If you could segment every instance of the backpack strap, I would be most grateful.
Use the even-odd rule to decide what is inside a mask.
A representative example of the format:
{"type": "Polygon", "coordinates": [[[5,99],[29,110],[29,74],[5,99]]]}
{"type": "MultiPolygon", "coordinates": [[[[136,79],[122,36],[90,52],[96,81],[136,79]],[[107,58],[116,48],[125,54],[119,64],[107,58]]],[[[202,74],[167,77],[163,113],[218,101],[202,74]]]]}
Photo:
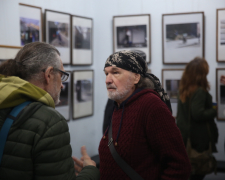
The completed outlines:
{"type": "Polygon", "coordinates": [[[0,134],[0,165],[1,163],[2,158],[5,145],[8,135],[9,131],[11,127],[11,126],[15,120],[19,117],[18,115],[26,106],[32,102],[33,101],[27,101],[19,105],[14,107],[13,109],[7,117],[1,129],[0,134]]]}

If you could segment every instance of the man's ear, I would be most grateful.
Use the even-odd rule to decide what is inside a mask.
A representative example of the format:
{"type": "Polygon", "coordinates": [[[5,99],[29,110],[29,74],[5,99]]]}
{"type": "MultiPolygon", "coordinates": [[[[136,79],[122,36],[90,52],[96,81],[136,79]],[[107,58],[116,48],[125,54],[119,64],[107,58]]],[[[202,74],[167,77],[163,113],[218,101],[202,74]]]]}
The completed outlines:
{"type": "Polygon", "coordinates": [[[46,83],[49,84],[50,82],[50,80],[53,76],[53,67],[49,67],[45,70],[45,74],[44,75],[46,83]]]}
{"type": "Polygon", "coordinates": [[[134,84],[137,84],[139,82],[140,78],[141,75],[136,73],[134,75],[134,84]]]}

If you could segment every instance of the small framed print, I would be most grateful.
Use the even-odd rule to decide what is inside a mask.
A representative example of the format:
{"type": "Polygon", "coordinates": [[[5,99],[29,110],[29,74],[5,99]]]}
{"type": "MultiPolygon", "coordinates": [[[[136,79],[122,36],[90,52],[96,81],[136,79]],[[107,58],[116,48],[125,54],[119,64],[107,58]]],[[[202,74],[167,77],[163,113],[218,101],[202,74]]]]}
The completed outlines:
{"type": "Polygon", "coordinates": [[[42,8],[25,4],[19,3],[19,9],[20,27],[20,45],[23,46],[29,43],[39,41],[43,41],[42,28],[42,8]]]}
{"type": "Polygon", "coordinates": [[[165,90],[170,98],[172,110],[172,114],[175,118],[177,114],[178,92],[179,94],[179,85],[184,69],[162,69],[162,85],[165,90]]]}
{"type": "Polygon", "coordinates": [[[138,50],[142,51],[145,55],[146,59],[146,62],[149,63],[151,62],[151,39],[150,41],[151,36],[150,29],[151,29],[150,18],[150,14],[141,14],[139,15],[115,16],[113,18],[113,48],[114,52],[120,51],[123,50],[138,50]]]}
{"type": "Polygon", "coordinates": [[[90,18],[72,15],[72,24],[71,28],[72,34],[72,60],[71,64],[74,65],[90,65],[92,64],[93,56],[93,50],[92,46],[93,42],[93,22],[92,18],[90,18]]]}
{"type": "Polygon", "coordinates": [[[61,59],[62,59],[63,64],[70,64],[71,60],[71,55],[70,48],[71,40],[70,36],[71,32],[70,25],[71,19],[70,14],[66,13],[49,10],[46,9],[45,12],[45,28],[46,42],[54,46],[59,50],[61,59]]]}
{"type": "Polygon", "coordinates": [[[0,45],[0,64],[9,59],[14,59],[17,54],[22,47],[20,46],[12,46],[0,45]]]}
{"type": "Polygon", "coordinates": [[[94,71],[92,70],[80,70],[78,71],[73,71],[72,76],[73,74],[73,85],[72,90],[73,98],[73,119],[76,119],[93,115],[93,89],[94,71]]]}
{"type": "Polygon", "coordinates": [[[197,12],[193,13],[188,13],[166,14],[162,14],[162,42],[163,48],[162,46],[163,54],[163,64],[186,64],[190,61],[196,57],[204,57],[204,12],[197,12]]]}
{"type": "Polygon", "coordinates": [[[222,77],[225,76],[225,68],[217,68],[216,71],[216,91],[217,107],[217,118],[218,120],[222,120],[225,121],[225,85],[222,81],[222,77]]]}
{"type": "Polygon", "coordinates": [[[216,38],[217,46],[216,44],[217,49],[217,53],[216,54],[217,58],[217,62],[225,62],[225,9],[217,9],[217,29],[216,38]]]}
{"type": "Polygon", "coordinates": [[[56,105],[55,109],[63,115],[68,122],[70,120],[70,116],[71,100],[71,81],[72,83],[71,78],[72,80],[71,76],[71,72],[70,71],[66,71],[68,74],[69,72],[69,78],[66,80],[68,81],[62,82],[63,86],[63,89],[61,90],[60,97],[60,103],[57,105],[56,105]]]}

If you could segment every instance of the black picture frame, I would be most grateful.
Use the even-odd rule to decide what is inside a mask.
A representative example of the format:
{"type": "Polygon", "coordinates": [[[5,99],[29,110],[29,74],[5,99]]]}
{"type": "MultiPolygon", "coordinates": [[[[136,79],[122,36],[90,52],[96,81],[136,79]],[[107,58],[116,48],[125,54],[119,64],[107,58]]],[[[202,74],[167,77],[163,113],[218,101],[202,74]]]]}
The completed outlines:
{"type": "Polygon", "coordinates": [[[54,46],[59,50],[61,59],[63,64],[66,65],[70,65],[71,61],[71,15],[68,13],[67,13],[45,9],[45,41],[50,44],[54,46]]]}
{"type": "Polygon", "coordinates": [[[71,46],[72,50],[71,51],[71,65],[82,66],[92,65],[93,63],[93,20],[92,18],[74,15],[72,15],[71,18],[71,31],[72,33],[71,38],[72,36],[71,46]]]}
{"type": "Polygon", "coordinates": [[[170,98],[172,111],[172,114],[175,118],[177,114],[177,112],[178,97],[179,87],[179,83],[183,74],[184,69],[162,69],[162,86],[165,90],[170,98]]]}
{"type": "Polygon", "coordinates": [[[71,102],[71,95],[72,97],[71,90],[72,79],[72,75],[71,71],[67,71],[65,72],[69,73],[69,79],[68,77],[67,81],[63,82],[62,83],[64,87],[63,88],[61,91],[60,96],[60,102],[59,104],[55,106],[55,108],[58,112],[64,116],[67,121],[71,120],[70,119],[71,102]]]}
{"type": "Polygon", "coordinates": [[[41,42],[43,41],[43,23],[42,12],[42,8],[40,7],[35,6],[21,3],[19,3],[19,9],[20,27],[20,45],[23,46],[29,43],[38,41],[41,42]]]}
{"type": "Polygon", "coordinates": [[[92,116],[94,111],[94,70],[76,70],[72,72],[73,79],[72,90],[72,105],[73,103],[72,117],[74,120],[77,119],[85,117],[92,116]]]}
{"type": "Polygon", "coordinates": [[[225,84],[221,83],[221,77],[222,75],[225,76],[225,68],[216,68],[216,92],[217,108],[217,120],[220,121],[225,121],[225,84]]]}
{"type": "Polygon", "coordinates": [[[204,12],[192,12],[188,13],[162,14],[162,48],[163,60],[163,64],[186,64],[197,56],[200,57],[204,57],[204,12]]]}
{"type": "Polygon", "coordinates": [[[146,56],[146,61],[148,64],[151,63],[151,18],[150,14],[138,14],[136,15],[135,15],[113,16],[113,52],[115,52],[123,50],[139,50],[143,52],[146,56]]]}

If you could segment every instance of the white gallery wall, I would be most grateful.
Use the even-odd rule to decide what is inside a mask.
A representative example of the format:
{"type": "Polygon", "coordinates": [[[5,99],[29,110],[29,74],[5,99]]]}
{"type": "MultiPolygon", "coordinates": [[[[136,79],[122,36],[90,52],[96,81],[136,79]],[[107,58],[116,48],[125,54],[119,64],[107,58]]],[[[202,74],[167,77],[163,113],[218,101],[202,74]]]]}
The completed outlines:
{"type": "MultiPolygon", "coordinates": [[[[105,86],[105,76],[103,72],[104,63],[108,56],[113,53],[113,41],[112,24],[113,16],[120,15],[145,14],[151,14],[151,61],[149,67],[153,73],[161,79],[161,69],[177,69],[184,68],[184,65],[163,65],[162,60],[162,14],[203,11],[205,16],[205,57],[209,63],[210,69],[208,77],[211,87],[210,93],[213,97],[213,101],[216,102],[216,84],[215,80],[216,68],[225,68],[225,63],[216,63],[216,9],[225,8],[225,0],[131,0],[46,0],[0,0],[0,45],[5,45],[20,46],[19,10],[18,3],[22,3],[41,7],[44,14],[44,9],[48,9],[93,18],[94,27],[93,61],[93,66],[65,66],[65,70],[81,70],[94,69],[94,115],[92,116],[76,120],[71,119],[68,123],[71,136],[71,143],[73,151],[73,155],[80,157],[80,148],[83,144],[87,146],[87,150],[90,156],[97,154],[99,142],[102,136],[102,127],[104,110],[107,99],[107,94],[105,86]]],[[[219,140],[217,146],[219,152],[215,154],[217,160],[225,160],[224,146],[225,134],[225,122],[216,120],[219,131],[219,140]]]]}

